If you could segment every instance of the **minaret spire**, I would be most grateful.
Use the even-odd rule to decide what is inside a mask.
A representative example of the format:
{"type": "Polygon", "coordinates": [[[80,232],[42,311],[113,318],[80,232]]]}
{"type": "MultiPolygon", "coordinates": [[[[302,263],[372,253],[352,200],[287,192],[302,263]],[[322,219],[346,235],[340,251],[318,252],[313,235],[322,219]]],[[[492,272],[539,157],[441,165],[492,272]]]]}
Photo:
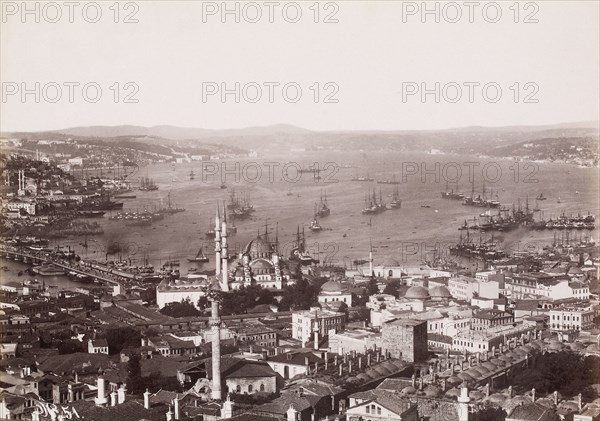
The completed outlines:
{"type": "Polygon", "coordinates": [[[221,372],[220,337],[220,327],[221,321],[219,311],[219,303],[218,298],[214,292],[210,297],[211,303],[211,317],[209,321],[212,333],[212,354],[211,358],[212,368],[212,373],[211,396],[213,400],[219,401],[222,399],[221,372]]]}
{"type": "Polygon", "coordinates": [[[370,240],[370,245],[369,260],[370,272],[370,276],[372,277],[374,276],[373,263],[373,251],[372,240],[370,240]]]}
{"type": "Polygon", "coordinates": [[[221,289],[224,291],[229,291],[228,270],[228,258],[227,231],[226,208],[225,203],[223,203],[223,211],[224,215],[222,223],[221,234],[221,256],[222,264],[221,262],[222,274],[222,285],[221,289]]]}
{"type": "Polygon", "coordinates": [[[217,200],[216,209],[214,230],[215,232],[215,272],[217,276],[221,273],[221,227],[219,205],[217,200]]]}

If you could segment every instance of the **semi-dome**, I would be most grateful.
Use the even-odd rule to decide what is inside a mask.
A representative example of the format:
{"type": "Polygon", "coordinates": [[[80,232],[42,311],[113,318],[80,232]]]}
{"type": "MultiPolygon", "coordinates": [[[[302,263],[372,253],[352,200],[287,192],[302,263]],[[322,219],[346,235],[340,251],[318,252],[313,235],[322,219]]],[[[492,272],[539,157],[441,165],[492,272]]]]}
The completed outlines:
{"type": "Polygon", "coordinates": [[[452,298],[452,296],[450,292],[447,287],[443,286],[435,286],[429,290],[430,295],[432,298],[447,299],[452,298]]]}
{"type": "Polygon", "coordinates": [[[441,390],[438,386],[432,385],[428,385],[424,390],[425,395],[429,397],[433,397],[437,396],[441,394],[441,390]]]}
{"type": "Polygon", "coordinates": [[[326,282],[321,286],[321,292],[336,293],[340,293],[344,291],[345,289],[343,285],[339,282],[331,280],[326,282]]]}
{"type": "Polygon", "coordinates": [[[410,386],[406,386],[406,387],[402,389],[401,393],[405,395],[409,394],[413,394],[417,392],[417,391],[414,387],[410,386]]]}
{"type": "Polygon", "coordinates": [[[417,299],[422,300],[429,299],[430,297],[428,290],[422,287],[418,286],[411,286],[407,291],[405,295],[405,298],[410,299],[417,299]]]}
{"type": "Polygon", "coordinates": [[[273,267],[273,263],[263,258],[259,258],[250,263],[250,267],[253,269],[270,269],[273,267]]]}
{"type": "Polygon", "coordinates": [[[460,384],[464,381],[462,379],[454,375],[451,375],[453,376],[448,377],[446,381],[449,383],[456,385],[460,384]]]}
{"type": "Polygon", "coordinates": [[[270,257],[271,252],[271,248],[268,243],[261,238],[262,237],[257,237],[257,238],[249,242],[244,249],[244,254],[248,255],[253,259],[259,258],[270,257]]]}

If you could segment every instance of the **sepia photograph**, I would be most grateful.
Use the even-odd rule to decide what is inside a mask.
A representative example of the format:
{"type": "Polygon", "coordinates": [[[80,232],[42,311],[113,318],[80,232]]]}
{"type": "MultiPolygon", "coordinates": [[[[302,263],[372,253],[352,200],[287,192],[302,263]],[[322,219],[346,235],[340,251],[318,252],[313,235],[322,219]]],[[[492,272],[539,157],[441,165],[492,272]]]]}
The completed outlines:
{"type": "Polygon", "coordinates": [[[200,0],[0,0],[0,421],[600,421],[600,163],[600,2],[596,0],[407,1],[391,0],[204,1],[200,0]]]}

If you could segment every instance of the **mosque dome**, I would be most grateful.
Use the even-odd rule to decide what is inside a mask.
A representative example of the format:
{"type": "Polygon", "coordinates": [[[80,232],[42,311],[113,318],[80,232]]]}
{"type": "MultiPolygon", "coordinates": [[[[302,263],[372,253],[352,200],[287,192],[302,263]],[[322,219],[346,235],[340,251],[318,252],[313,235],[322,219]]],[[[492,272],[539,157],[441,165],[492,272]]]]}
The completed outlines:
{"type": "Polygon", "coordinates": [[[411,286],[407,291],[405,295],[405,298],[409,299],[413,299],[424,300],[431,298],[430,297],[428,290],[422,287],[418,286],[411,286]]]}
{"type": "Polygon", "coordinates": [[[271,252],[271,248],[268,243],[259,236],[255,239],[249,242],[244,249],[244,254],[249,255],[251,259],[255,259],[259,258],[270,257],[271,252]]]}
{"type": "Polygon", "coordinates": [[[436,286],[432,288],[431,288],[429,292],[431,297],[433,298],[444,299],[448,299],[453,297],[447,287],[443,286],[436,286]]]}
{"type": "Polygon", "coordinates": [[[345,289],[343,285],[339,282],[331,280],[322,285],[321,288],[321,292],[334,293],[340,293],[344,291],[345,289]]]}
{"type": "Polygon", "coordinates": [[[259,258],[254,260],[254,261],[250,263],[250,267],[253,269],[269,269],[273,267],[273,263],[263,258],[259,258]]]}

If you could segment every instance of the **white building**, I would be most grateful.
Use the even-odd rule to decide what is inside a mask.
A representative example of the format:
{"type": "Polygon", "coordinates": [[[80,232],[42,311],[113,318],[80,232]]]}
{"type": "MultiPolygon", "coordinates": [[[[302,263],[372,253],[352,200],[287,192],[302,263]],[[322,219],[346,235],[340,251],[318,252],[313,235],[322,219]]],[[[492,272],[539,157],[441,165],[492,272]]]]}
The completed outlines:
{"type": "Polygon", "coordinates": [[[210,283],[207,276],[203,275],[195,275],[187,278],[182,278],[174,280],[169,280],[165,279],[158,284],[156,288],[156,301],[159,308],[161,309],[170,303],[184,301],[189,299],[191,303],[197,306],[199,299],[205,296],[205,292],[210,283]]]}
{"type": "Polygon", "coordinates": [[[594,327],[594,310],[589,306],[582,306],[578,307],[562,307],[549,310],[549,326],[553,331],[586,330],[594,327]]]}
{"type": "Polygon", "coordinates": [[[316,339],[317,342],[326,335],[330,335],[342,331],[345,326],[345,314],[343,313],[314,307],[309,310],[292,313],[292,337],[302,342],[303,346],[316,339]]]}
{"type": "Polygon", "coordinates": [[[318,303],[324,303],[341,302],[346,303],[348,307],[352,307],[352,294],[348,290],[341,282],[333,281],[328,281],[322,285],[321,290],[318,296],[318,303]]]}
{"type": "Polygon", "coordinates": [[[506,293],[513,300],[544,297],[545,298],[558,299],[575,298],[584,300],[589,299],[589,287],[581,282],[577,281],[571,282],[568,276],[553,276],[543,273],[525,273],[516,275],[506,280],[506,293]]]}

